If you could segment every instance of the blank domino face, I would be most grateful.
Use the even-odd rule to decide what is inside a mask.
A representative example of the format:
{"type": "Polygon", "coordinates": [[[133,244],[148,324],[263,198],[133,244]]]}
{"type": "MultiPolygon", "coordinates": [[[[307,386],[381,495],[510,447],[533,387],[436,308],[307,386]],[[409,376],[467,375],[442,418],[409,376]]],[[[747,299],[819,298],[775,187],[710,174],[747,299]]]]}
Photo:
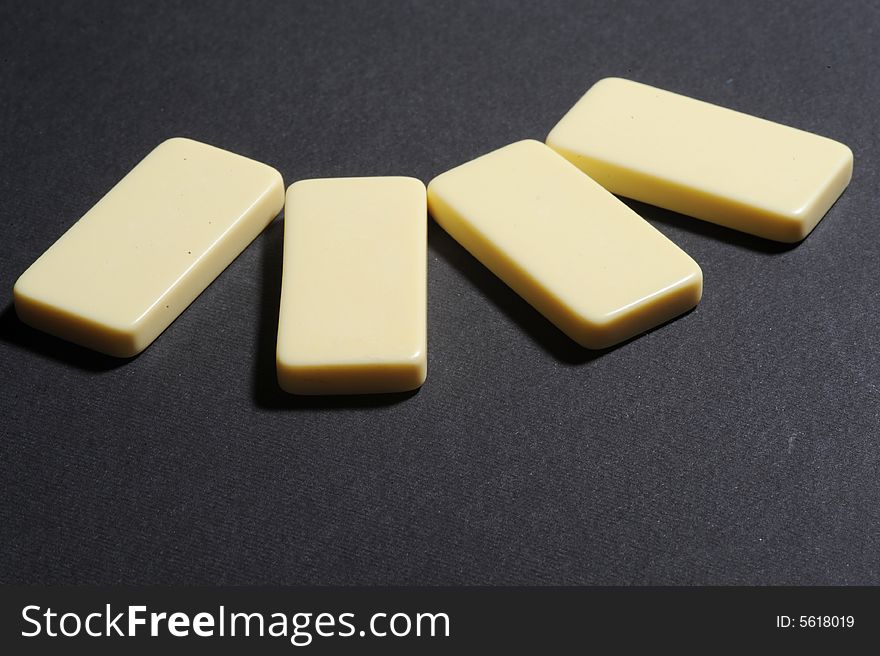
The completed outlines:
{"type": "Polygon", "coordinates": [[[24,322],[62,338],[114,356],[129,357],[140,353],[193,301],[280,211],[285,197],[281,174],[267,165],[190,139],[174,138],[161,143],[21,275],[14,288],[16,312],[24,322]]]}
{"type": "Polygon", "coordinates": [[[427,229],[426,194],[422,181],[404,177],[375,177],[302,180],[289,187],[286,200],[282,290],[277,347],[277,369],[279,384],[287,392],[299,394],[355,394],[408,391],[419,387],[426,378],[426,251],[427,229]]]}
{"type": "Polygon", "coordinates": [[[853,155],[847,146],[820,136],[628,80],[610,77],[595,84],[549,133],[546,143],[612,192],[752,234],[783,242],[797,242],[808,235],[848,185],[852,172],[853,155]]]}
{"type": "Polygon", "coordinates": [[[529,140],[518,142],[468,162],[435,178],[428,187],[428,204],[433,218],[471,253],[576,342],[588,348],[604,348],[627,339],[664,322],[696,306],[702,294],[702,274],[698,265],[683,251],[607,191],[545,145],[529,140]]]}

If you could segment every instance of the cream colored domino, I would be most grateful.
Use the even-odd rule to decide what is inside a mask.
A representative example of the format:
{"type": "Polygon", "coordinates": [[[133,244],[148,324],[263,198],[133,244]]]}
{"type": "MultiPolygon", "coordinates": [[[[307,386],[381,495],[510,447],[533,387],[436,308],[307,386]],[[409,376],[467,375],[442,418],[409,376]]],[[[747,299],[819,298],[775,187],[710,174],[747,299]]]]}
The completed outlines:
{"type": "Polygon", "coordinates": [[[140,353],[172,322],[259,233],[279,213],[285,197],[281,174],[265,164],[189,139],[172,138],[152,151],[22,274],[13,288],[17,315],[27,324],[62,338],[113,356],[130,357],[140,353]]]}
{"type": "Polygon", "coordinates": [[[438,223],[478,259],[571,338],[583,346],[595,349],[611,346],[658,325],[696,306],[702,293],[702,271],[690,257],[628,207],[548,147],[528,139],[502,148],[437,176],[428,186],[429,211],[438,223]]]}
{"type": "Polygon", "coordinates": [[[599,80],[554,127],[545,141],[611,192],[756,235],[783,242],[796,242],[809,235],[851,180],[853,157],[848,146],[820,136],[618,77],[599,80]]]}
{"type": "Polygon", "coordinates": [[[286,200],[282,289],[277,347],[277,371],[280,388],[295,394],[342,394],[400,392],[418,388],[426,379],[426,255],[427,221],[425,185],[417,179],[402,177],[372,177],[302,180],[289,187],[286,200]]]}

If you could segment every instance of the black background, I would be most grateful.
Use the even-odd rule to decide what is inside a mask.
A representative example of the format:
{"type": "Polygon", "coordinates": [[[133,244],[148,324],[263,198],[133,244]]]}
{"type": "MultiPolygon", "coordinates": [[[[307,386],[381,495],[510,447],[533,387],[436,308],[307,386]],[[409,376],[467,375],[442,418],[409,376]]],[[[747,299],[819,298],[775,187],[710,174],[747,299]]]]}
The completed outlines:
{"type": "Polygon", "coordinates": [[[0,538],[0,578],[3,582],[377,584],[880,583],[880,420],[878,154],[880,8],[867,2],[428,3],[152,3],[2,3],[0,10],[0,284],[5,291],[0,322],[0,538]],[[421,392],[387,399],[295,399],[276,389],[274,361],[283,223],[276,221],[139,358],[118,362],[39,334],[16,321],[10,295],[16,277],[156,144],[173,135],[195,138],[271,164],[290,182],[305,177],[406,174],[426,180],[464,161],[518,139],[542,138],[590,85],[609,74],[623,76],[829,136],[853,148],[856,168],[851,186],[810,237],[795,247],[777,245],[640,204],[631,205],[696,259],[705,273],[704,301],[689,315],[605,353],[582,352],[433,224],[429,232],[429,377],[421,392]]]}

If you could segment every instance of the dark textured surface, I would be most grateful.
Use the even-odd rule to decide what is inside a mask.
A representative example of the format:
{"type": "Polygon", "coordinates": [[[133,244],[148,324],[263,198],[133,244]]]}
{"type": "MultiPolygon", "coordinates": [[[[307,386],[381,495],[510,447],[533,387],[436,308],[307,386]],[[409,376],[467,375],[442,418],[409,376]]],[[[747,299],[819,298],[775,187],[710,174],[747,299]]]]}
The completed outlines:
{"type": "Polygon", "coordinates": [[[3,3],[0,7],[0,279],[5,309],[0,320],[0,580],[7,582],[252,583],[880,583],[880,256],[878,205],[880,11],[874,2],[429,3],[3,3]],[[705,273],[705,299],[695,312],[609,352],[590,354],[575,347],[433,224],[429,236],[429,379],[422,391],[404,398],[298,401],[276,390],[274,363],[282,224],[276,221],[142,356],[122,364],[43,336],[19,324],[11,308],[11,287],[19,274],[159,141],[173,135],[190,136],[275,165],[289,182],[306,177],[391,174],[429,178],[479,154],[523,138],[541,138],[592,83],[608,74],[624,76],[833,137],[851,146],[857,159],[852,185],[807,241],[791,249],[638,204],[632,205],[698,261],[705,273]]]}

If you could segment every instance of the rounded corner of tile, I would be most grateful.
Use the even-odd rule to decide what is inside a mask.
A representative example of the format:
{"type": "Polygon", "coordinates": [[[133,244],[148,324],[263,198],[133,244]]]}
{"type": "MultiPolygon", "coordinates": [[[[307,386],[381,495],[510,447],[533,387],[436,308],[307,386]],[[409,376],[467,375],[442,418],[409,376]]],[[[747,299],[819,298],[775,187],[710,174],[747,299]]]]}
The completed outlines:
{"type": "Polygon", "coordinates": [[[691,267],[692,271],[686,280],[692,285],[698,286],[701,290],[704,283],[704,273],[702,268],[696,260],[689,256],[691,261],[691,267]]]}
{"type": "Polygon", "coordinates": [[[602,332],[591,331],[578,336],[574,341],[581,347],[589,351],[600,351],[611,347],[624,340],[604,336],[602,332]]]}
{"type": "Polygon", "coordinates": [[[404,361],[405,366],[409,369],[423,381],[426,375],[427,369],[427,354],[425,349],[420,349],[420,350],[412,354],[406,359],[404,361]]]}
{"type": "Polygon", "coordinates": [[[308,393],[299,388],[299,386],[293,380],[279,376],[275,379],[279,389],[283,392],[290,395],[306,395],[308,393]]]}
{"type": "Polygon", "coordinates": [[[299,387],[296,367],[289,362],[284,361],[280,358],[276,356],[276,382],[281,390],[289,394],[296,394],[299,387]]]}
{"type": "Polygon", "coordinates": [[[763,234],[757,235],[771,241],[786,244],[796,244],[804,240],[815,228],[827,212],[820,212],[814,202],[779,215],[778,220],[763,234]]]}
{"type": "Polygon", "coordinates": [[[536,139],[532,138],[526,138],[512,143],[511,145],[528,145],[529,147],[533,147],[537,146],[542,148],[546,147],[546,144],[536,139]]]}
{"type": "Polygon", "coordinates": [[[425,384],[427,379],[427,375],[424,375],[414,384],[406,388],[401,390],[401,393],[414,392],[422,388],[425,384]]]}
{"type": "Polygon", "coordinates": [[[279,190],[282,194],[286,194],[286,189],[283,176],[278,169],[268,164],[263,163],[271,180],[270,186],[279,190]]]}
{"type": "Polygon", "coordinates": [[[13,293],[12,309],[17,319],[23,324],[38,328],[34,323],[32,317],[37,312],[29,297],[24,294],[17,294],[13,293]]]}
{"type": "Polygon", "coordinates": [[[600,85],[604,86],[613,85],[624,83],[625,84],[630,84],[634,81],[617,75],[608,75],[597,80],[590,88],[592,89],[600,86],[600,85]]]}
{"type": "Polygon", "coordinates": [[[840,153],[844,166],[852,167],[854,163],[854,154],[851,148],[846,144],[840,141],[834,140],[833,141],[840,153]]]}
{"type": "Polygon", "coordinates": [[[193,145],[197,145],[201,146],[206,145],[187,137],[179,136],[172,136],[165,139],[158,144],[154,150],[178,147],[192,147],[193,145]]]}
{"type": "Polygon", "coordinates": [[[512,149],[539,152],[545,152],[550,149],[546,143],[532,138],[527,138],[512,143],[498,150],[512,149]]]}
{"type": "Polygon", "coordinates": [[[294,181],[287,186],[285,190],[285,196],[288,197],[297,190],[301,189],[313,180],[309,179],[299,179],[294,181]]]}
{"type": "Polygon", "coordinates": [[[413,176],[407,176],[395,176],[402,183],[412,187],[418,188],[423,193],[425,193],[427,187],[423,180],[420,179],[413,176]]]}
{"type": "Polygon", "coordinates": [[[687,304],[690,309],[696,308],[702,301],[704,289],[704,283],[702,271],[698,269],[698,273],[694,277],[692,282],[688,285],[685,288],[689,296],[687,304]]]}
{"type": "Polygon", "coordinates": [[[560,137],[560,126],[563,122],[561,118],[549,132],[545,138],[544,145],[555,150],[559,147],[560,137]]]}
{"type": "Polygon", "coordinates": [[[568,330],[564,331],[570,339],[571,339],[581,347],[592,351],[601,350],[613,345],[617,342],[609,336],[615,332],[612,326],[614,320],[602,319],[602,320],[580,316],[577,320],[573,330],[568,330]]]}
{"type": "Polygon", "coordinates": [[[602,91],[606,88],[610,88],[630,86],[640,84],[633,80],[615,75],[609,75],[601,78],[592,84],[583,95],[581,100],[585,99],[592,94],[594,94],[602,91]]]}
{"type": "Polygon", "coordinates": [[[121,359],[131,359],[143,353],[149,346],[152,342],[152,341],[146,344],[139,344],[136,342],[129,344],[123,344],[121,347],[110,350],[104,351],[105,354],[121,359]]]}
{"type": "Polygon", "coordinates": [[[425,365],[419,367],[414,366],[409,374],[401,384],[393,391],[402,392],[408,392],[420,389],[425,383],[427,379],[427,369],[425,365]]]}
{"type": "Polygon", "coordinates": [[[29,277],[28,269],[17,278],[12,287],[12,292],[13,304],[17,305],[21,302],[26,302],[29,298],[28,288],[30,275],[29,277]]]}
{"type": "Polygon", "coordinates": [[[275,359],[276,371],[280,374],[283,372],[289,372],[296,367],[295,359],[284,349],[280,346],[276,346],[275,355],[275,359]]]}
{"type": "Polygon", "coordinates": [[[161,332],[156,333],[154,328],[151,333],[145,326],[145,320],[141,319],[128,325],[114,326],[108,324],[105,328],[107,337],[108,349],[96,349],[108,355],[124,359],[132,358],[142,353],[158,338],[161,332]]]}
{"type": "Polygon", "coordinates": [[[704,290],[704,274],[702,269],[696,261],[693,261],[691,273],[681,280],[677,287],[670,290],[672,294],[678,298],[677,305],[683,308],[681,313],[686,312],[698,306],[702,299],[704,290]]]}
{"type": "Polygon", "coordinates": [[[427,202],[430,208],[431,203],[436,199],[439,193],[438,188],[442,188],[445,177],[447,172],[443,172],[432,178],[426,186],[426,196],[427,202]]]}

